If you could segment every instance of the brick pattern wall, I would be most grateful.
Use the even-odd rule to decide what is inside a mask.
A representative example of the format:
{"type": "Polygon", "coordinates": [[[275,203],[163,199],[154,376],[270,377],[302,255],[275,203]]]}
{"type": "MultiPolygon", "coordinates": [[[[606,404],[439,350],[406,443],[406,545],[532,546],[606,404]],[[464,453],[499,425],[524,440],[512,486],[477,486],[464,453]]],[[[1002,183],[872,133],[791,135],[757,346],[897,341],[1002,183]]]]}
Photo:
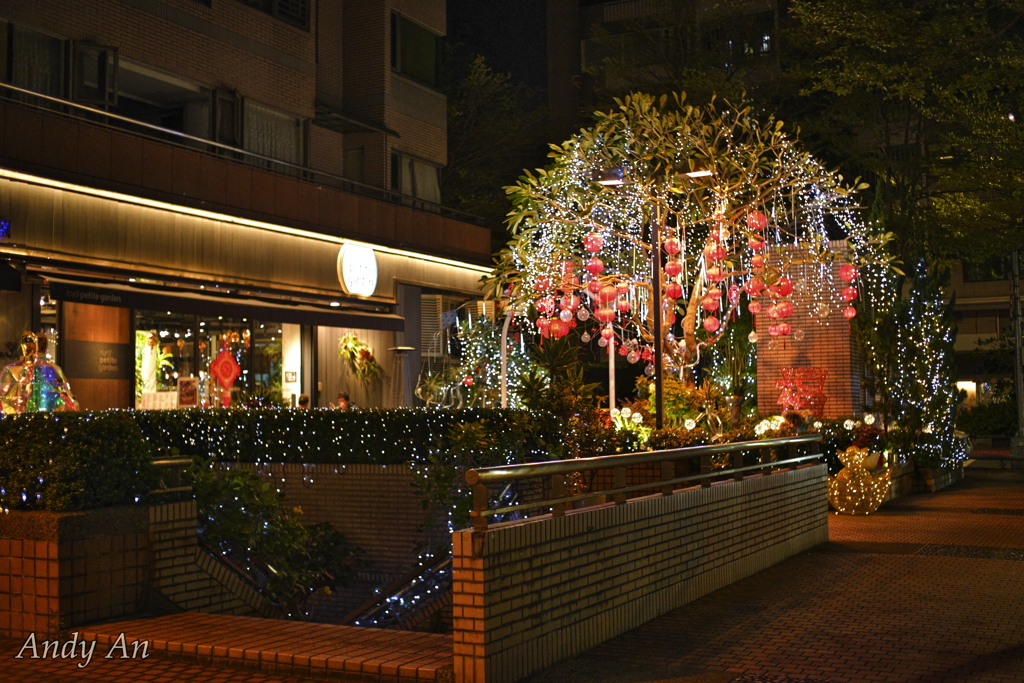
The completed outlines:
{"type": "Polygon", "coordinates": [[[546,518],[495,526],[486,532],[461,531],[453,533],[455,680],[464,683],[501,683],[514,681],[559,660],[580,653],[686,603],[775,564],[827,539],[826,466],[817,465],[715,486],[634,500],[624,505],[586,509],[558,518],[546,518]]]}
{"type": "Polygon", "coordinates": [[[119,47],[120,56],[184,77],[207,87],[224,87],[303,117],[313,116],[315,41],[313,33],[292,26],[234,0],[217,1],[210,7],[188,0],[163,3],[150,0],[97,0],[86,3],[57,0],[40,0],[26,3],[5,3],[2,14],[14,22],[63,37],[119,47]]]}
{"type": "MultiPolygon", "coordinates": [[[[205,560],[206,554],[200,551],[197,544],[196,502],[190,501],[149,507],[150,551],[153,559],[149,584],[182,610],[234,614],[250,614],[259,604],[249,605],[232,593],[206,570],[218,567],[205,560]]],[[[221,578],[227,581],[228,575],[220,574],[221,578]]],[[[234,583],[232,587],[241,587],[242,583],[234,583]]]]}
{"type": "MultiPolygon", "coordinates": [[[[824,412],[824,417],[835,418],[861,415],[865,401],[862,388],[864,362],[856,343],[851,334],[849,322],[842,315],[843,306],[833,303],[825,325],[810,317],[814,299],[812,288],[798,286],[790,298],[796,310],[789,319],[794,331],[802,330],[805,336],[798,342],[791,333],[788,338],[778,337],[773,345],[769,344],[768,326],[773,322],[767,317],[767,304],[757,316],[756,326],[759,336],[757,347],[757,373],[758,409],[763,414],[779,414],[782,406],[777,403],[780,391],[776,384],[782,377],[781,369],[785,367],[811,367],[827,369],[828,375],[824,391],[828,397],[824,412]]],[[[837,274],[841,263],[838,259],[832,266],[832,280],[829,284],[837,293],[844,285],[837,274]]],[[[840,254],[844,248],[841,242],[831,242],[832,248],[840,254]]],[[[795,266],[794,271],[799,282],[802,266],[795,266]]]]}

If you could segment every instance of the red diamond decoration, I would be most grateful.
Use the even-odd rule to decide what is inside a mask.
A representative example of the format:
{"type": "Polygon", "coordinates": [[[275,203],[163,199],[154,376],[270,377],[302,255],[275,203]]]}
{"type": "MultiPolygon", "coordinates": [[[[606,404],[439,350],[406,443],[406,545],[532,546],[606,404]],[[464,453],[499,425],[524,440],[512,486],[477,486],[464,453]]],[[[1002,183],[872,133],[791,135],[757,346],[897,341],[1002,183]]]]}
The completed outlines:
{"type": "Polygon", "coordinates": [[[221,386],[226,389],[232,386],[235,381],[241,373],[241,368],[227,349],[223,349],[211,364],[210,369],[211,374],[216,377],[221,386]]]}

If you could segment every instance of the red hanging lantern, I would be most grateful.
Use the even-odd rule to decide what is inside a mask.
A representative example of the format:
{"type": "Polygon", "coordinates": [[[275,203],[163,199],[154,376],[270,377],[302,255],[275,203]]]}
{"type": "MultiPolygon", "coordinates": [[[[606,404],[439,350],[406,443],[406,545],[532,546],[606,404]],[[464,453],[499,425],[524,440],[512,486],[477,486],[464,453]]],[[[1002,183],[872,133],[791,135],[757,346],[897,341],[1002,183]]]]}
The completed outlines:
{"type": "Polygon", "coordinates": [[[599,303],[606,304],[615,300],[618,294],[616,287],[613,285],[604,285],[598,290],[596,298],[599,303]]]}
{"type": "Polygon", "coordinates": [[[778,296],[783,297],[789,296],[793,292],[794,286],[793,282],[787,276],[782,276],[776,281],[773,291],[777,293],[778,296]]]}
{"type": "Polygon", "coordinates": [[[589,273],[596,276],[604,270],[604,262],[600,258],[594,257],[586,261],[585,268],[589,273]]]}
{"type": "Polygon", "coordinates": [[[585,236],[583,241],[585,249],[591,253],[595,253],[601,250],[605,244],[604,238],[600,233],[592,232],[585,236]]]}
{"type": "Polygon", "coordinates": [[[629,292],[631,285],[629,282],[620,282],[616,284],[616,290],[619,295],[625,295],[629,292]]]}
{"type": "Polygon", "coordinates": [[[770,336],[775,337],[779,336],[780,332],[779,328],[779,324],[775,323],[769,325],[768,330],[770,336]]]}
{"type": "Polygon", "coordinates": [[[710,333],[714,333],[720,328],[721,324],[718,318],[713,316],[709,316],[704,319],[702,324],[705,330],[706,330],[710,333]]]}
{"type": "Polygon", "coordinates": [[[858,291],[856,287],[851,285],[844,288],[841,292],[840,296],[843,301],[847,302],[851,302],[857,299],[858,295],[858,291]]]}
{"type": "Polygon", "coordinates": [[[728,300],[730,304],[734,306],[738,304],[740,299],[740,287],[734,284],[729,287],[728,293],[728,300]]]}
{"type": "Polygon", "coordinates": [[[549,277],[545,276],[540,278],[539,278],[536,284],[536,289],[542,292],[547,291],[551,285],[551,281],[549,277]]]}
{"type": "Polygon", "coordinates": [[[853,282],[859,275],[857,268],[852,264],[845,264],[839,268],[839,275],[842,280],[846,282],[853,282]]]}
{"type": "Polygon", "coordinates": [[[562,275],[571,275],[575,269],[575,265],[574,261],[570,260],[563,260],[561,265],[562,267],[562,275]]]}
{"type": "Polygon", "coordinates": [[[766,244],[764,240],[753,238],[748,239],[748,245],[751,250],[756,251],[760,251],[765,248],[766,244]]]}
{"type": "Polygon", "coordinates": [[[665,295],[672,299],[678,299],[682,297],[683,292],[683,288],[679,283],[675,282],[671,282],[667,284],[665,291],[665,295]]]}
{"type": "Polygon", "coordinates": [[[857,313],[856,309],[852,306],[847,306],[843,312],[844,317],[849,320],[855,317],[857,313]]]}
{"type": "Polygon", "coordinates": [[[603,328],[600,333],[603,338],[610,341],[615,335],[614,329],[610,325],[603,328]]]}
{"type": "Polygon", "coordinates": [[[778,324],[778,331],[780,335],[785,336],[789,335],[792,330],[791,325],[787,322],[782,322],[778,324]]]}
{"type": "Polygon", "coordinates": [[[713,287],[708,290],[706,294],[710,297],[719,301],[722,297],[722,292],[720,288],[716,287],[713,287]]]}
{"type": "Polygon", "coordinates": [[[562,297],[561,301],[561,305],[564,310],[574,311],[579,308],[581,301],[577,295],[569,293],[562,297]]]}
{"type": "Polygon", "coordinates": [[[767,311],[767,315],[770,319],[775,320],[781,317],[778,307],[775,303],[769,306],[767,311]]]}
{"type": "Polygon", "coordinates": [[[594,316],[601,322],[608,323],[614,321],[616,314],[615,310],[611,308],[604,307],[596,309],[594,316]]]}
{"type": "Polygon", "coordinates": [[[665,265],[664,270],[667,276],[674,277],[680,275],[683,269],[682,263],[678,260],[669,260],[665,265]]]}
{"type": "Polygon", "coordinates": [[[721,267],[717,265],[711,265],[706,270],[706,274],[709,281],[713,283],[717,283],[724,279],[725,273],[721,267]]]}
{"type": "Polygon", "coordinates": [[[755,255],[751,257],[751,266],[754,268],[763,268],[765,261],[764,256],[760,255],[755,255]]]}
{"type": "Polygon", "coordinates": [[[680,240],[674,237],[669,237],[663,243],[663,247],[666,253],[671,254],[676,254],[680,253],[682,248],[680,240]]]}
{"type": "Polygon", "coordinates": [[[550,320],[550,334],[557,339],[565,336],[570,329],[567,323],[558,318],[550,320]]]}
{"type": "Polygon", "coordinates": [[[596,295],[601,290],[602,286],[600,280],[596,279],[591,279],[588,283],[587,288],[591,293],[596,295]]]}
{"type": "Polygon", "coordinates": [[[746,293],[751,296],[757,296],[764,288],[764,284],[758,276],[754,275],[744,283],[743,288],[746,293]]]}
{"type": "Polygon", "coordinates": [[[789,301],[780,301],[777,306],[779,317],[784,318],[788,318],[793,314],[794,310],[794,305],[789,301]]]}
{"type": "Polygon", "coordinates": [[[548,337],[551,323],[550,319],[545,317],[541,317],[536,321],[536,325],[541,333],[542,337],[548,337]]]}
{"type": "Polygon", "coordinates": [[[555,302],[553,298],[549,297],[545,297],[536,301],[535,306],[538,312],[544,315],[550,315],[555,310],[555,302]]]}
{"type": "Polygon", "coordinates": [[[624,313],[631,310],[631,305],[629,301],[625,298],[621,298],[617,300],[616,306],[617,310],[624,313]]]}
{"type": "Polygon", "coordinates": [[[709,297],[705,297],[702,301],[701,306],[705,311],[712,312],[718,310],[720,304],[719,300],[709,297]]]}
{"type": "Polygon", "coordinates": [[[755,301],[751,301],[748,306],[748,310],[753,314],[756,315],[761,312],[762,306],[759,302],[755,301]]]}
{"type": "Polygon", "coordinates": [[[746,224],[749,229],[759,231],[764,229],[767,225],[768,221],[766,216],[763,212],[757,211],[752,211],[746,215],[746,224]]]}

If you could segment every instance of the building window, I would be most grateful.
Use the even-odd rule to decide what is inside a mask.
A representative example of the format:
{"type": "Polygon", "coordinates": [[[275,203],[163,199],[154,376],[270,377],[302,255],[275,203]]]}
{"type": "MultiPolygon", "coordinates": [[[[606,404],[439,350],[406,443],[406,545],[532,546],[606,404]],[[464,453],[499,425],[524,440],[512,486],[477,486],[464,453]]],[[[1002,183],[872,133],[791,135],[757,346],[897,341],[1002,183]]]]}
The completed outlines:
{"type": "Polygon", "coordinates": [[[15,86],[53,97],[63,98],[66,94],[65,85],[66,41],[32,30],[5,22],[0,22],[0,40],[4,42],[2,52],[3,68],[2,75],[5,80],[15,86]]]}
{"type": "Polygon", "coordinates": [[[345,149],[343,160],[343,176],[350,180],[361,183],[365,183],[364,167],[365,155],[364,148],[360,148],[345,149]]]}
{"type": "Polygon", "coordinates": [[[104,46],[74,41],[72,49],[72,100],[101,107],[116,106],[118,98],[118,51],[116,47],[104,46]]]}
{"type": "Polygon", "coordinates": [[[391,187],[400,193],[440,205],[440,195],[438,175],[438,167],[398,152],[392,152],[391,159],[391,187]]]}
{"type": "Polygon", "coordinates": [[[393,69],[403,75],[430,86],[437,85],[437,59],[439,36],[425,28],[394,12],[391,16],[391,64],[393,69]]]}
{"type": "Polygon", "coordinates": [[[244,102],[243,137],[245,150],[267,157],[298,165],[303,164],[303,129],[302,120],[247,98],[244,102]]]}
{"type": "Polygon", "coordinates": [[[254,8],[292,25],[304,29],[308,29],[309,21],[309,0],[239,0],[244,4],[254,8]]]}

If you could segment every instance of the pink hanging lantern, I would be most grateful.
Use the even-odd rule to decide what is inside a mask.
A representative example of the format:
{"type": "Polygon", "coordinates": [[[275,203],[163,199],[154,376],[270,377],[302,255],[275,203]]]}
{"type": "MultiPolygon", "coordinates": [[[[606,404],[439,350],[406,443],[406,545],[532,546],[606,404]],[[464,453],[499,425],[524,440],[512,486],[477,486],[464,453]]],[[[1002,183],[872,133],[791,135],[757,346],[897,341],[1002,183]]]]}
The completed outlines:
{"type": "Polygon", "coordinates": [[[615,335],[614,329],[610,325],[603,328],[600,333],[603,338],[607,340],[611,340],[615,335]]]}
{"type": "Polygon", "coordinates": [[[794,310],[794,305],[789,301],[780,301],[776,306],[778,311],[779,317],[784,318],[788,318],[793,314],[794,310]]]}
{"type": "Polygon", "coordinates": [[[767,310],[767,315],[770,319],[775,320],[781,318],[780,313],[777,305],[772,303],[767,310]]]}
{"type": "Polygon", "coordinates": [[[725,272],[719,265],[711,265],[706,270],[708,280],[713,283],[719,283],[725,276],[725,272]]]}
{"type": "Polygon", "coordinates": [[[786,336],[790,334],[792,330],[791,325],[787,322],[778,323],[778,331],[780,336],[786,336]]]}
{"type": "Polygon", "coordinates": [[[545,276],[540,278],[539,278],[536,284],[536,289],[542,292],[547,291],[551,285],[551,281],[549,277],[545,276]]]}
{"type": "Polygon", "coordinates": [[[775,337],[779,336],[780,332],[779,328],[779,324],[775,323],[768,326],[768,332],[770,336],[775,337]]]}
{"type": "Polygon", "coordinates": [[[669,260],[665,265],[664,270],[667,276],[674,277],[680,275],[683,269],[682,263],[678,260],[669,260]]]}
{"type": "Polygon", "coordinates": [[[764,256],[760,255],[755,255],[750,258],[752,268],[763,268],[765,261],[764,256]]]}
{"type": "Polygon", "coordinates": [[[748,245],[751,250],[756,251],[760,251],[765,248],[766,244],[764,240],[753,238],[748,239],[748,245]]]}
{"type": "Polygon", "coordinates": [[[557,339],[565,336],[569,330],[568,324],[562,320],[557,318],[551,320],[550,327],[550,334],[557,339]]]}
{"type": "Polygon", "coordinates": [[[773,293],[780,297],[784,297],[788,296],[793,292],[794,286],[793,282],[787,276],[782,276],[777,280],[772,289],[773,293]]]}
{"type": "Polygon", "coordinates": [[[751,301],[748,306],[748,310],[753,314],[756,315],[762,311],[762,306],[759,302],[755,301],[751,301]]]}
{"type": "Polygon", "coordinates": [[[751,296],[757,296],[764,288],[764,283],[758,276],[754,275],[744,283],[743,288],[746,293],[751,296]]]}
{"type": "Polygon", "coordinates": [[[561,298],[561,305],[563,309],[574,311],[581,305],[581,300],[577,295],[569,293],[561,298]]]}
{"type": "Polygon", "coordinates": [[[599,293],[602,287],[600,280],[596,279],[591,279],[588,283],[587,288],[591,293],[595,295],[599,293]]]}
{"type": "Polygon", "coordinates": [[[665,292],[666,296],[672,299],[678,299],[682,296],[683,292],[683,288],[679,283],[675,282],[671,282],[666,285],[665,292]]]}
{"type": "Polygon", "coordinates": [[[616,314],[615,310],[611,308],[603,307],[602,308],[598,308],[594,315],[600,322],[607,323],[614,321],[616,314]]]}
{"type": "Polygon", "coordinates": [[[663,242],[663,247],[667,254],[678,254],[681,250],[681,243],[679,239],[674,237],[670,237],[663,242]]]}
{"type": "Polygon", "coordinates": [[[701,305],[704,310],[709,312],[713,312],[718,310],[720,305],[720,301],[711,297],[706,297],[702,300],[701,305]]]}
{"type": "Polygon", "coordinates": [[[549,297],[545,297],[536,301],[535,306],[538,312],[546,316],[552,314],[555,308],[555,302],[553,298],[549,297]]]}
{"type": "Polygon", "coordinates": [[[631,283],[627,282],[620,282],[616,284],[616,289],[617,293],[621,296],[627,295],[631,287],[631,283]]]}
{"type": "Polygon", "coordinates": [[[604,270],[604,262],[600,258],[594,257],[586,261],[585,268],[589,273],[596,276],[604,270]]]}
{"type": "Polygon", "coordinates": [[[617,300],[616,306],[617,310],[624,313],[631,310],[631,305],[629,301],[625,298],[621,298],[617,300]]]}
{"type": "Polygon", "coordinates": [[[705,330],[706,330],[710,333],[714,333],[720,328],[721,324],[718,318],[713,316],[709,316],[704,319],[702,324],[705,330]]]}
{"type": "Polygon", "coordinates": [[[574,261],[570,260],[563,260],[561,265],[562,267],[562,275],[571,275],[575,269],[575,265],[574,261]]]}
{"type": "Polygon", "coordinates": [[[843,311],[844,317],[849,320],[855,317],[857,313],[856,309],[852,306],[847,306],[843,311]]]}

